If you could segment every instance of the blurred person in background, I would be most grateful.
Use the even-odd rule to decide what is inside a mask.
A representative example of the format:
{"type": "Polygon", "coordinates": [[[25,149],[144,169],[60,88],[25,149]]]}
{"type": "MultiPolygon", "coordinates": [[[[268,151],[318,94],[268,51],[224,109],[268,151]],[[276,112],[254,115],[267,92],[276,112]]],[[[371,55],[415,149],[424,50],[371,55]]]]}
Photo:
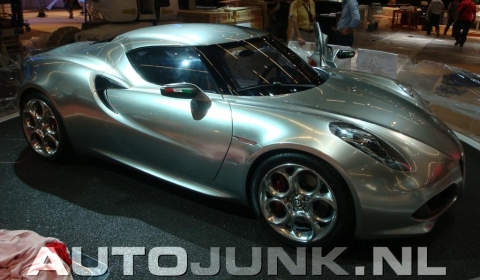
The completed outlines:
{"type": "Polygon", "coordinates": [[[315,38],[314,25],[316,15],[315,8],[315,2],[312,0],[295,0],[290,4],[289,21],[293,29],[298,42],[301,47],[307,42],[315,42],[315,38]]]}
{"type": "Polygon", "coordinates": [[[78,0],[78,2],[81,8],[81,10],[80,14],[83,15],[85,12],[86,7],[85,6],[85,0],[78,0]]]}
{"type": "MultiPolygon", "coordinates": [[[[454,0],[449,4],[447,8],[448,14],[447,24],[444,30],[444,35],[446,35],[450,27],[454,23],[455,19],[455,15],[459,2],[459,0],[454,0]]],[[[454,37],[454,32],[455,28],[452,27],[452,32],[451,36],[454,37]]]]}
{"type": "Polygon", "coordinates": [[[335,29],[335,44],[343,46],[352,46],[354,41],[354,29],[359,26],[360,20],[360,16],[358,4],[357,0],[342,0],[342,9],[340,18],[335,29]]]}
{"type": "Polygon", "coordinates": [[[429,5],[427,9],[427,18],[429,22],[427,29],[427,36],[430,36],[432,30],[434,26],[436,31],[436,36],[439,37],[440,35],[440,29],[439,24],[441,13],[442,13],[444,9],[444,5],[442,1],[443,0],[432,0],[429,5]]]}
{"type": "Polygon", "coordinates": [[[64,7],[67,11],[68,13],[69,11],[69,19],[73,19],[73,0],[64,0],[64,7]]]}
{"type": "Polygon", "coordinates": [[[468,33],[470,28],[476,19],[476,15],[477,11],[475,3],[470,0],[463,0],[458,5],[455,18],[456,18],[454,25],[454,33],[456,41],[454,46],[460,45],[462,48],[465,42],[466,42],[468,33]]]}
{"type": "Polygon", "coordinates": [[[287,31],[289,23],[289,19],[290,1],[284,0],[277,0],[277,3],[271,14],[270,14],[275,24],[275,31],[274,33],[277,38],[283,41],[287,41],[289,37],[288,35],[287,37],[287,31]]]}

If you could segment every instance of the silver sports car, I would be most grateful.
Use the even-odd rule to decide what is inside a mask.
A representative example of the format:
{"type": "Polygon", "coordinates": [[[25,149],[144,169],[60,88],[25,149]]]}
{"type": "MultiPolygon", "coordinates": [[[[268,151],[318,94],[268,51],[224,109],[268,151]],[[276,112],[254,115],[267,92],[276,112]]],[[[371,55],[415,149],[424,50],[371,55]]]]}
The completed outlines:
{"type": "Polygon", "coordinates": [[[273,235],[291,246],[320,246],[332,244],[351,230],[360,238],[419,234],[431,231],[436,221],[456,200],[463,190],[464,160],[462,146],[452,131],[433,115],[416,92],[396,81],[368,74],[322,66],[312,67],[280,42],[265,32],[242,27],[216,24],[174,24],[149,27],[129,32],[107,41],[73,43],[30,58],[23,64],[23,83],[19,93],[22,126],[28,143],[38,155],[48,160],[63,160],[74,154],[98,156],[122,163],[187,189],[251,206],[260,220],[273,235]]]}

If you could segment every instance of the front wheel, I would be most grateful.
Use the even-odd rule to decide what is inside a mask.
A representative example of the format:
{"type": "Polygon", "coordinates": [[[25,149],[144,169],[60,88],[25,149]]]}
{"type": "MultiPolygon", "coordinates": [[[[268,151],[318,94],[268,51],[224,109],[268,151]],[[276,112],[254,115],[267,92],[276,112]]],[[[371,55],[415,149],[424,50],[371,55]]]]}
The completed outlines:
{"type": "Polygon", "coordinates": [[[27,141],[35,152],[42,157],[48,160],[55,161],[63,160],[71,155],[71,148],[68,137],[61,119],[58,113],[53,105],[47,97],[39,92],[35,92],[30,94],[23,99],[21,106],[21,118],[23,131],[27,141]]]}
{"type": "Polygon", "coordinates": [[[307,155],[292,153],[275,155],[268,159],[258,167],[253,178],[253,183],[251,195],[251,199],[255,213],[263,224],[269,231],[283,242],[293,246],[319,246],[332,245],[350,231],[354,215],[352,198],[347,186],[336,170],[321,160],[307,155]]]}

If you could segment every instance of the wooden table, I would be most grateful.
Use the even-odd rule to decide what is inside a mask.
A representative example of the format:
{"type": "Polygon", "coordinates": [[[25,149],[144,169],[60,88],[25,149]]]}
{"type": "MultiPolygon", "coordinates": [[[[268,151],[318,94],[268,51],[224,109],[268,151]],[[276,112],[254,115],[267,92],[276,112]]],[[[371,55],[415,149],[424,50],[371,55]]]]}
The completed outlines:
{"type": "Polygon", "coordinates": [[[276,5],[275,2],[265,1],[256,1],[246,0],[243,0],[239,1],[239,6],[256,6],[261,8],[262,9],[263,19],[263,25],[261,29],[266,30],[269,26],[270,19],[270,15],[268,13],[269,5],[276,5]]]}
{"type": "Polygon", "coordinates": [[[392,19],[391,29],[397,28],[408,29],[416,29],[418,28],[420,12],[419,11],[401,10],[394,10],[393,12],[392,19]]]}
{"type": "Polygon", "coordinates": [[[262,10],[258,7],[253,6],[251,7],[239,7],[221,8],[214,10],[202,10],[198,9],[192,10],[178,10],[178,17],[182,19],[183,22],[190,23],[213,23],[235,25],[244,25],[254,28],[258,29],[262,29],[263,23],[262,10]]]}

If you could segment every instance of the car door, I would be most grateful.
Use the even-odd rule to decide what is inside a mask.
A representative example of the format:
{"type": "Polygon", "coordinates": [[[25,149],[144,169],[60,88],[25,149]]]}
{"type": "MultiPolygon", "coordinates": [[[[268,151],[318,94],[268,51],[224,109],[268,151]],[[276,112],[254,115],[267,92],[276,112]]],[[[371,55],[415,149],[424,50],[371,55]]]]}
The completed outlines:
{"type": "Polygon", "coordinates": [[[173,171],[197,178],[208,180],[214,179],[223,161],[231,142],[232,132],[232,118],[229,104],[218,93],[214,82],[193,48],[176,47],[165,50],[161,49],[150,49],[135,51],[128,54],[129,59],[134,68],[144,80],[159,86],[154,86],[147,89],[139,87],[108,89],[108,98],[113,110],[117,112],[114,116],[115,121],[107,121],[107,125],[118,141],[124,147],[126,155],[156,168],[173,171]],[[161,85],[172,83],[192,83],[204,90],[209,99],[208,106],[199,114],[195,99],[190,97],[171,97],[162,95],[160,91],[161,85]]]}

